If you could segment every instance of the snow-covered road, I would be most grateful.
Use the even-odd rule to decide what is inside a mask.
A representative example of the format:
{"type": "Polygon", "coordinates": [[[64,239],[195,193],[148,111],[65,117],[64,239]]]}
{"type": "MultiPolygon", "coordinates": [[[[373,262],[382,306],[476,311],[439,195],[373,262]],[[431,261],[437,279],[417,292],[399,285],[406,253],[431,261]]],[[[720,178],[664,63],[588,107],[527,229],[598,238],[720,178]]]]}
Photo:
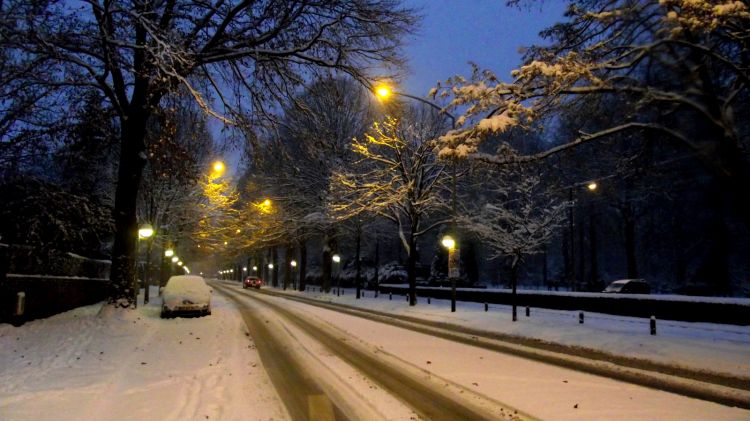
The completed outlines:
{"type": "Polygon", "coordinates": [[[723,420],[745,419],[750,415],[748,411],[668,393],[512,356],[404,329],[277,297],[263,297],[310,320],[318,319],[342,331],[341,336],[352,342],[367,344],[375,355],[397,359],[400,365],[425,372],[433,381],[437,379],[454,387],[457,392],[456,399],[460,401],[462,393],[470,393],[493,402],[500,402],[507,407],[517,408],[522,413],[542,419],[570,420],[591,419],[706,419],[723,420]]]}
{"type": "MultiPolygon", "coordinates": [[[[444,399],[495,419],[514,414],[557,420],[575,419],[750,420],[750,411],[681,396],[536,362],[278,297],[243,290],[237,283],[216,283],[211,317],[165,320],[158,318],[160,299],[134,310],[117,310],[100,304],[81,308],[19,327],[0,325],[0,419],[5,420],[283,420],[299,416],[288,408],[294,386],[286,388],[273,381],[274,368],[263,364],[262,342],[271,338],[277,346],[272,357],[283,370],[294,370],[299,377],[290,377],[295,384],[302,378],[314,385],[296,404],[305,411],[315,406],[339,419],[375,420],[380,419],[405,420],[431,417],[424,407],[450,405],[444,399]],[[260,334],[247,319],[252,316],[268,331],[260,334]],[[281,352],[289,354],[291,359],[280,358],[281,352]]],[[[721,334],[705,339],[684,334],[689,327],[680,327],[678,343],[663,336],[654,342],[673,352],[687,345],[711,348],[715,344],[724,351],[716,354],[721,368],[736,365],[739,374],[749,371],[743,355],[745,330],[738,328],[729,341],[721,341],[721,334]]],[[[410,309],[404,302],[366,299],[359,302],[383,310],[392,305],[394,314],[417,314],[430,320],[457,318],[476,325],[484,317],[498,327],[497,316],[473,314],[462,306],[458,313],[442,317],[444,307],[410,309]]],[[[655,339],[630,334],[634,345],[655,339]]],[[[540,320],[524,326],[543,333],[540,320]]],[[[601,339],[606,342],[625,342],[610,336],[601,339]]],[[[601,335],[609,334],[593,325],[592,332],[601,335]]],[[[700,326],[714,330],[722,327],[700,326]]]]}

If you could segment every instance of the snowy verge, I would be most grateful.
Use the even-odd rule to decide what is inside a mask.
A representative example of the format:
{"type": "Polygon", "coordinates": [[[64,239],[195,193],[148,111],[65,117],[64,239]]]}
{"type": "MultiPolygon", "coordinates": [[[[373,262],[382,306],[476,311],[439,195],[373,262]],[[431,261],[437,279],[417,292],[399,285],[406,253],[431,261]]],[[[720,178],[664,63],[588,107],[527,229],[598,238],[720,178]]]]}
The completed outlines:
{"type": "Polygon", "coordinates": [[[0,323],[0,411],[3,420],[111,420],[155,420],[212,419],[235,420],[260,419],[287,419],[286,412],[260,363],[257,352],[248,337],[242,319],[226,300],[219,296],[213,296],[213,315],[200,318],[181,318],[165,320],[159,318],[161,300],[156,289],[152,287],[152,302],[135,310],[118,309],[100,304],[82,307],[45,319],[30,322],[19,328],[0,323]]]}
{"type": "Polygon", "coordinates": [[[704,372],[720,374],[750,380],[750,326],[742,326],[658,320],[657,335],[650,335],[648,319],[587,313],[584,325],[578,322],[578,312],[540,309],[533,309],[529,318],[522,311],[517,322],[512,322],[510,306],[490,305],[485,313],[483,305],[478,303],[458,302],[456,313],[450,313],[450,301],[431,299],[429,305],[424,298],[415,307],[410,307],[403,296],[395,296],[390,300],[388,294],[374,298],[374,291],[366,291],[364,298],[356,300],[354,291],[349,289],[340,296],[315,292],[273,291],[294,296],[300,296],[325,302],[343,304],[358,308],[386,313],[396,316],[405,316],[493,333],[594,350],[609,354],[704,372]]]}

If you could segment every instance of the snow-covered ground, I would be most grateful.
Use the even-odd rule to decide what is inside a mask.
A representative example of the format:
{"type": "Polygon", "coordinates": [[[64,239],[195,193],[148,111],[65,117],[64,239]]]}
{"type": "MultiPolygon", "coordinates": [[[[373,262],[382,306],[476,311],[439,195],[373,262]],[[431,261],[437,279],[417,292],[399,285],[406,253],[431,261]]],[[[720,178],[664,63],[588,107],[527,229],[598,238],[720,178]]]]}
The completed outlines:
{"type": "Polygon", "coordinates": [[[201,318],[160,319],[158,290],[151,289],[152,302],[133,311],[116,309],[100,304],[83,307],[45,319],[30,322],[18,328],[0,323],[0,420],[256,420],[287,419],[286,412],[260,362],[258,354],[237,311],[221,295],[213,294],[213,315],[201,318]]]}
{"type": "MultiPolygon", "coordinates": [[[[364,299],[356,300],[354,289],[341,289],[346,292],[341,296],[310,291],[300,293],[287,290],[286,293],[364,308],[458,325],[486,331],[540,339],[546,341],[585,347],[620,355],[750,378],[750,326],[742,326],[657,320],[657,336],[650,335],[649,319],[590,313],[586,313],[584,325],[578,322],[578,312],[532,308],[530,317],[525,317],[525,308],[519,306],[517,323],[511,321],[511,306],[491,304],[487,313],[482,303],[458,302],[456,313],[450,313],[450,301],[432,299],[429,305],[426,298],[419,298],[418,305],[410,308],[403,295],[396,295],[390,300],[387,294],[374,298],[374,291],[366,291],[364,299]]],[[[733,302],[737,299],[727,298],[733,302]]]]}
{"type": "MultiPolygon", "coordinates": [[[[212,316],[188,319],[159,319],[159,297],[152,291],[152,303],[134,311],[114,309],[100,304],[84,307],[19,327],[0,324],[0,420],[194,420],[198,419],[247,420],[288,419],[288,415],[262,365],[240,314],[223,295],[214,291],[212,316]]],[[[511,357],[451,342],[273,297],[276,302],[349,333],[366,347],[369,343],[415,370],[428,370],[432,377],[479,393],[539,417],[550,419],[750,419],[750,411],[738,409],[600,378],[522,360],[506,362],[511,357]]],[[[355,300],[353,289],[340,296],[311,292],[291,294],[487,330],[600,349],[617,354],[750,377],[750,327],[659,321],[657,336],[649,335],[647,320],[587,313],[585,324],[579,325],[576,312],[533,309],[528,319],[521,310],[519,321],[512,323],[508,306],[491,305],[488,313],[481,304],[459,302],[457,313],[450,313],[448,301],[420,299],[420,305],[411,308],[402,296],[374,298],[370,290],[363,299],[355,300]]],[[[412,414],[389,396],[372,394],[373,385],[363,381],[349,385],[352,390],[364,389],[362,395],[388,419],[408,419],[412,414]]],[[[335,360],[309,337],[302,351],[315,356],[314,364],[332,366],[340,379],[361,377],[335,360]]],[[[245,294],[238,283],[223,283],[245,294]]],[[[299,337],[305,336],[291,328],[285,328],[299,337]]]]}

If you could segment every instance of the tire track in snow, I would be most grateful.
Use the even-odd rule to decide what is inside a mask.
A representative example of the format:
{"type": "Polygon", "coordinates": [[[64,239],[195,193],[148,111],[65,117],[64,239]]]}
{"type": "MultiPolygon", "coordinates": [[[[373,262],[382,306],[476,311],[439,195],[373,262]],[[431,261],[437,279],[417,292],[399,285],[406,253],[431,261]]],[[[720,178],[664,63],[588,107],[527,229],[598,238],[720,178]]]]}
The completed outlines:
{"type": "MultiPolygon", "coordinates": [[[[411,407],[424,419],[437,420],[483,420],[511,418],[523,419],[532,418],[527,415],[518,413],[515,409],[477,394],[456,384],[451,384],[451,389],[445,390],[446,382],[417,367],[410,367],[374,348],[367,348],[350,340],[329,325],[307,321],[295,313],[244,291],[241,294],[261,302],[288,321],[311,335],[333,353],[411,407]],[[480,406],[458,397],[463,394],[482,402],[480,406]]],[[[224,288],[218,287],[222,292],[227,293],[224,288]]]]}
{"type": "Polygon", "coordinates": [[[376,310],[358,308],[343,304],[328,303],[304,297],[293,296],[265,290],[261,293],[327,309],[366,319],[399,327],[453,341],[549,364],[582,372],[724,405],[750,409],[750,380],[716,373],[710,373],[623,357],[612,356],[602,352],[576,347],[544,342],[457,326],[442,322],[435,322],[402,315],[396,316],[376,310]]]}
{"type": "Polygon", "coordinates": [[[257,308],[248,307],[233,294],[220,286],[214,284],[215,290],[223,294],[237,305],[242,317],[245,321],[267,372],[293,420],[348,420],[340,408],[330,400],[319,385],[313,380],[293,357],[288,349],[282,344],[274,339],[274,335],[266,325],[268,320],[261,320],[260,314],[257,308]]]}

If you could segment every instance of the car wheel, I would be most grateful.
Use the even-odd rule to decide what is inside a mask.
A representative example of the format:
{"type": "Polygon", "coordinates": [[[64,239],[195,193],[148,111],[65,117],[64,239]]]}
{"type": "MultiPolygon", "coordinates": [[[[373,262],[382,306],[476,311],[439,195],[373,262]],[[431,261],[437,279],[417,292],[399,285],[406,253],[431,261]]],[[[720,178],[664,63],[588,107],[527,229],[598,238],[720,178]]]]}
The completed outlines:
{"type": "Polygon", "coordinates": [[[170,313],[167,311],[162,310],[160,317],[163,319],[172,317],[171,316],[170,313]]]}

